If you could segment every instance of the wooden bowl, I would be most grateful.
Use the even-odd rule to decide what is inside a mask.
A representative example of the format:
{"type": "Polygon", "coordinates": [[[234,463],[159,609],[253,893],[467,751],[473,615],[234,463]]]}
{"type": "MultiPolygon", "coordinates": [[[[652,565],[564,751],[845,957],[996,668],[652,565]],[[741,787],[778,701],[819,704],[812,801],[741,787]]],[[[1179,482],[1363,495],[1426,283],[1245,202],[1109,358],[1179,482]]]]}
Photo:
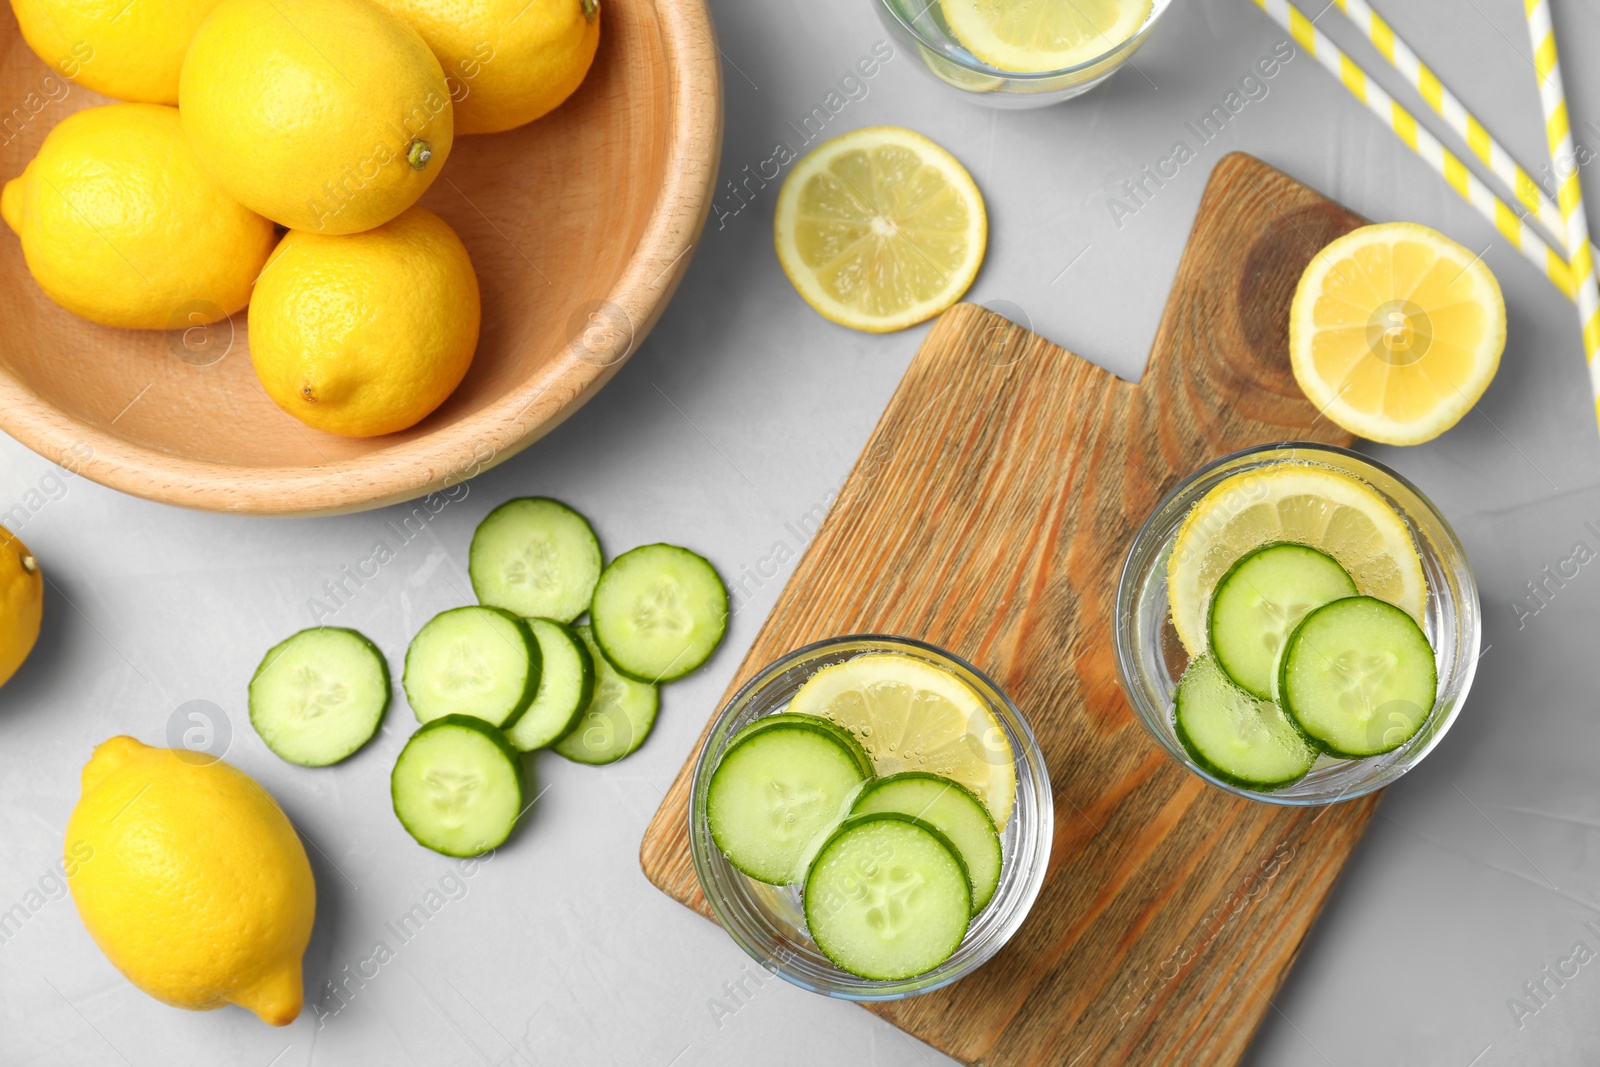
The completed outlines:
{"type": "MultiPolygon", "coordinates": [[[[483,329],[473,367],[452,398],[407,432],[353,440],[314,431],[278,409],[260,388],[249,359],[245,312],[210,326],[164,332],[109,329],[81,320],[50,302],[29,275],[16,236],[0,226],[0,428],[46,458],[110,487],[158,501],[220,511],[296,514],[361,510],[417,497],[476,474],[525,448],[592,396],[640,344],[683,275],[709,206],[721,140],[720,71],[709,16],[703,0],[604,0],[602,42],[592,70],[580,90],[552,115],[510,133],[458,138],[445,168],[421,202],[452,224],[470,251],[482,287],[483,329]]],[[[29,51],[6,4],[0,25],[0,103],[0,167],[0,182],[19,174],[53,125],[70,112],[108,101],[61,78],[29,51]]]]}

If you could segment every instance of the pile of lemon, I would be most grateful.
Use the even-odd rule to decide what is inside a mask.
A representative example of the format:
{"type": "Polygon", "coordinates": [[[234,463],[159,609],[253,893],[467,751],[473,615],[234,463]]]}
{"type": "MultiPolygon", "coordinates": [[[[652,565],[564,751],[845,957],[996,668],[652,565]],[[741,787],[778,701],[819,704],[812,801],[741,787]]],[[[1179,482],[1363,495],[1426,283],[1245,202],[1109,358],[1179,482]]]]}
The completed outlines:
{"type": "Polygon", "coordinates": [[[247,307],[251,356],[265,390],[280,407],[319,430],[370,437],[411,427],[445,400],[468,372],[481,324],[479,288],[466,248],[446,223],[415,203],[440,174],[457,134],[495,133],[519,126],[550,112],[578,88],[593,61],[599,38],[598,0],[165,0],[156,4],[84,3],[73,0],[11,0],[22,34],[41,59],[86,88],[124,102],[77,111],[52,129],[29,165],[0,194],[0,214],[20,238],[28,269],[50,299],[91,321],[112,327],[165,330],[216,322],[247,307]]]}

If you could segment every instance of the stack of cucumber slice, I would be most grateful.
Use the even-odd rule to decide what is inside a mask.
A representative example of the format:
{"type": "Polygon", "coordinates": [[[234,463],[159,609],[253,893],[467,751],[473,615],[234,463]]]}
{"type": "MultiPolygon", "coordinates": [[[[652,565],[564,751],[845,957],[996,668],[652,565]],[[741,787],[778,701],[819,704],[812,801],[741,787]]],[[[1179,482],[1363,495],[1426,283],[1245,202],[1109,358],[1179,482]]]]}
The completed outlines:
{"type": "Polygon", "coordinates": [[[735,868],[764,884],[800,886],[808,931],[822,952],[841,969],[871,980],[899,980],[925,973],[951,957],[965,937],[971,920],[991,901],[1002,875],[1001,834],[985,805],[975,794],[950,779],[914,770],[876,779],[872,759],[849,730],[818,716],[782,711],[751,722],[732,737],[712,773],[707,792],[707,820],[713,841],[735,868]]]}
{"type": "MultiPolygon", "coordinates": [[[[663,544],[641,546],[604,565],[600,543],[587,519],[570,507],[549,498],[520,498],[497,507],[478,525],[469,554],[469,574],[480,603],[441,612],[422,627],[407,649],[402,685],[421,728],[408,740],[390,776],[393,805],[400,822],[419,843],[449,856],[476,856],[505,842],[525,809],[528,783],[522,755],[547,748],[575,762],[596,765],[614,762],[637,750],[654,726],[661,684],[684,676],[705,663],[724,636],[728,612],[727,591],[712,564],[687,549],[663,544]],[[586,610],[590,624],[573,625],[586,610]]],[[[308,766],[333,764],[353,754],[376,734],[391,694],[387,664],[375,645],[352,630],[317,628],[300,632],[268,652],[250,685],[251,721],[268,746],[283,759],[308,766]]]]}
{"type": "Polygon", "coordinates": [[[1397,606],[1362,593],[1348,572],[1328,554],[1308,545],[1278,541],[1255,549],[1236,561],[1216,585],[1209,604],[1206,651],[1194,658],[1177,686],[1173,708],[1177,737],[1197,763],[1217,778],[1252,790],[1271,791],[1299,781],[1321,756],[1356,760],[1392,751],[1413,737],[1433,710],[1437,689],[1435,653],[1416,619],[1397,606]]]}

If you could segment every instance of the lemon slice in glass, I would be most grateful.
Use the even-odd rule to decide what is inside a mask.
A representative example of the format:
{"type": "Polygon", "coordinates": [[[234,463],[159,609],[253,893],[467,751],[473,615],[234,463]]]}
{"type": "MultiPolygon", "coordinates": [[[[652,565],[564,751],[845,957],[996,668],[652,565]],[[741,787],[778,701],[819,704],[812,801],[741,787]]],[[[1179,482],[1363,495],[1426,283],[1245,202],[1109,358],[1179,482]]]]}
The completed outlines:
{"type": "Polygon", "coordinates": [[[1308,398],[1332,421],[1362,438],[1394,445],[1416,444],[1433,439],[1454,425],[1479,400],[1497,371],[1506,336],[1505,310],[1500,287],[1480,257],[1433,230],[1414,223],[1389,223],[1359,228],[1329,244],[1314,258],[1302,276],[1290,310],[1290,352],[1294,376],[1308,398]]]}
{"type": "Polygon", "coordinates": [[[1257,547],[1274,542],[1292,542],[1311,546],[1330,555],[1349,573],[1360,593],[1392,603],[1421,623],[1425,613],[1427,586],[1418,552],[1406,523],[1392,505],[1367,483],[1332,468],[1300,463],[1283,463],[1249,470],[1221,481],[1194,506],[1179,528],[1168,563],[1168,593],[1175,629],[1190,657],[1200,656],[1207,648],[1207,613],[1213,589],[1232,564],[1257,547]]]}
{"type": "Polygon", "coordinates": [[[1046,72],[1076,66],[1116,49],[1138,31],[1152,11],[1152,0],[941,0],[941,10],[955,37],[979,60],[1000,70],[1019,72],[1046,72]]]}
{"type": "Polygon", "coordinates": [[[827,141],[797,163],[781,189],[776,208],[775,239],[778,257],[792,284],[814,309],[835,322],[864,331],[883,332],[909,327],[946,309],[966,291],[977,273],[986,248],[987,218],[983,200],[967,171],[949,153],[918,133],[898,127],[870,127],[827,141]]]}
{"type": "Polygon", "coordinates": [[[907,655],[895,653],[869,653],[820,669],[796,694],[787,710],[822,717],[850,730],[870,756],[880,777],[904,771],[922,771],[946,777],[969,789],[984,801],[998,828],[1004,828],[1013,806],[1016,786],[1014,756],[1004,730],[989,707],[972,688],[954,674],[907,655]]]}

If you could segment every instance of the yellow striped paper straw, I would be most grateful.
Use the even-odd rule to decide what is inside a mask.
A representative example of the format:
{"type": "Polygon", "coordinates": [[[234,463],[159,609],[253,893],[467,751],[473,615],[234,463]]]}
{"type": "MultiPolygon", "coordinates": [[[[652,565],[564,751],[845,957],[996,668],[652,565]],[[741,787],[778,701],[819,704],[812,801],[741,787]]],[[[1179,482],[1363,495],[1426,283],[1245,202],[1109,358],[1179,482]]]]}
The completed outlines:
{"type": "Polygon", "coordinates": [[[1566,232],[1565,222],[1557,206],[1476,118],[1392,28],[1365,0],[1333,0],[1395,70],[1418,92],[1433,111],[1463,140],[1477,157],[1541,223],[1552,237],[1561,238],[1566,232]]]}
{"type": "Polygon", "coordinates": [[[1526,223],[1423,126],[1312,24],[1289,0],[1254,0],[1255,4],[1287,30],[1293,39],[1336,77],[1359,100],[1480,213],[1569,299],[1573,298],[1573,283],[1566,259],[1551,249],[1532,226],[1526,223]]]}
{"type": "Polygon", "coordinates": [[[1569,250],[1585,350],[1598,419],[1600,415],[1600,363],[1595,357],[1600,347],[1600,287],[1596,284],[1594,260],[1583,201],[1552,20],[1547,0],[1525,0],[1525,11],[1532,44],[1553,171],[1566,159],[1571,171],[1559,181],[1558,202],[1565,225],[1566,244],[1569,250]]]}

